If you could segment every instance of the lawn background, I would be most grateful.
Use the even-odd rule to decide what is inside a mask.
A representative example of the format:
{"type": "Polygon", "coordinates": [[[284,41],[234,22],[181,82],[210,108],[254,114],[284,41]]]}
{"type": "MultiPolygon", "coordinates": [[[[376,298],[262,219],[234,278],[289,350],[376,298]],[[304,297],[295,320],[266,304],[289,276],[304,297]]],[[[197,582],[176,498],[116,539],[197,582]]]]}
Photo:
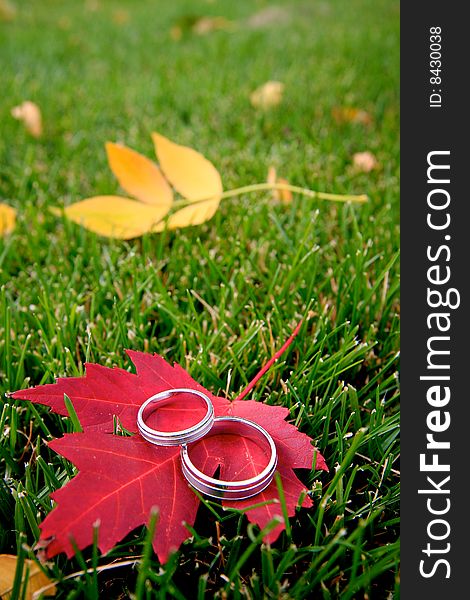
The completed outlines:
{"type": "MultiPolygon", "coordinates": [[[[31,548],[37,536],[37,525],[52,506],[47,494],[73,474],[69,465],[46,448],[45,440],[72,428],[69,421],[4,397],[5,392],[82,373],[85,360],[131,369],[124,348],[156,352],[186,368],[204,387],[234,397],[281,345],[299,318],[309,315],[293,347],[252,392],[254,399],[290,407],[293,422],[313,439],[330,466],[330,473],[297,472],[312,492],[315,509],[300,511],[292,521],[292,538],[285,534],[271,547],[263,545],[240,515],[217,510],[223,537],[221,559],[212,512],[201,506],[193,536],[162,571],[154,558],[94,575],[75,577],[58,585],[58,597],[186,597],[206,597],[398,598],[399,445],[397,360],[399,347],[398,248],[399,116],[398,108],[399,2],[387,0],[282,1],[276,2],[139,1],[26,1],[16,2],[16,18],[0,24],[1,85],[0,106],[0,199],[19,210],[16,232],[0,242],[0,341],[1,417],[0,552],[17,554],[24,541],[31,548]],[[333,193],[368,193],[370,201],[362,206],[340,205],[297,197],[289,207],[274,203],[267,193],[224,201],[215,217],[206,225],[126,242],[107,241],[52,215],[47,209],[94,195],[118,193],[118,186],[107,165],[103,143],[117,140],[153,158],[152,130],[203,152],[220,170],[225,189],[265,181],[269,164],[293,184],[333,193]],[[10,115],[11,108],[29,98],[42,108],[45,133],[34,141],[10,115]],[[249,93],[269,79],[285,83],[283,104],[264,113],[251,107],[249,93]],[[233,30],[197,35],[185,25],[197,16],[222,15],[234,23],[233,30]],[[351,167],[354,152],[372,151],[380,164],[377,170],[362,174],[351,167]],[[370,123],[337,120],[337,108],[355,108],[370,114],[370,123]],[[274,5],[281,17],[260,27],[249,26],[252,15],[274,5]],[[178,42],[169,33],[176,24],[183,29],[178,42]]],[[[142,557],[146,532],[138,530],[107,556],[98,560],[99,565],[142,557]]],[[[82,568],[80,561],[58,556],[48,573],[57,579],[82,568]]],[[[92,551],[83,552],[83,560],[94,565],[92,551]]]]}

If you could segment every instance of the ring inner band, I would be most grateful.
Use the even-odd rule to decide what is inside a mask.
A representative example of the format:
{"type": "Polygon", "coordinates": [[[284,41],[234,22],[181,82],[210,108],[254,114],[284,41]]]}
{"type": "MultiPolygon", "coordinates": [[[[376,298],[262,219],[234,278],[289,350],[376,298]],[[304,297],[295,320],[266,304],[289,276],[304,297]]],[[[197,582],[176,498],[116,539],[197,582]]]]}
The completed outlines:
{"type": "Polygon", "coordinates": [[[202,392],[188,388],[177,388],[166,390],[158,393],[146,400],[139,409],[137,420],[138,429],[143,438],[151,443],[164,446],[175,446],[193,442],[207,434],[211,429],[214,419],[214,410],[210,399],[202,392]],[[151,428],[144,420],[144,414],[146,414],[146,418],[155,411],[170,403],[173,396],[179,394],[191,394],[196,396],[206,405],[206,413],[200,421],[191,427],[175,431],[163,431],[151,428]]]}
{"type": "Polygon", "coordinates": [[[269,433],[256,423],[239,417],[221,417],[215,419],[211,430],[207,437],[219,434],[233,434],[250,439],[265,451],[269,457],[268,465],[257,475],[246,480],[228,481],[216,479],[205,474],[196,467],[191,461],[188,448],[183,445],[181,449],[182,468],[184,476],[193,487],[207,496],[232,500],[238,500],[251,497],[263,491],[272,481],[278,462],[276,447],[269,433]]]}

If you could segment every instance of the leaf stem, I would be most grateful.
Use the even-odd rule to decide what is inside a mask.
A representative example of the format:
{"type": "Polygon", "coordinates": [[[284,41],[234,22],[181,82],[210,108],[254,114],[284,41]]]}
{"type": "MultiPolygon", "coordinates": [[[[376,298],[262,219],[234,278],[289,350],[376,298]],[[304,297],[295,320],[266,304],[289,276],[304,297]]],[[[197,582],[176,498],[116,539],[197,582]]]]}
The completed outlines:
{"type": "MultiPolygon", "coordinates": [[[[284,183],[270,183],[266,182],[244,186],[223,192],[218,196],[221,200],[238,196],[243,194],[261,191],[272,190],[281,190],[289,191],[309,197],[318,199],[341,202],[349,202],[364,203],[368,201],[368,196],[364,194],[358,195],[346,195],[315,191],[310,189],[284,183]]],[[[189,201],[184,200],[174,201],[173,208],[179,208],[183,206],[191,205],[214,200],[214,196],[189,201]]]]}
{"type": "Polygon", "coordinates": [[[253,379],[243,391],[239,394],[235,400],[239,401],[245,398],[254,387],[261,378],[271,367],[291,344],[299,332],[301,327],[303,323],[303,320],[301,320],[292,332],[290,336],[280,349],[276,352],[272,358],[267,362],[253,379]]]}

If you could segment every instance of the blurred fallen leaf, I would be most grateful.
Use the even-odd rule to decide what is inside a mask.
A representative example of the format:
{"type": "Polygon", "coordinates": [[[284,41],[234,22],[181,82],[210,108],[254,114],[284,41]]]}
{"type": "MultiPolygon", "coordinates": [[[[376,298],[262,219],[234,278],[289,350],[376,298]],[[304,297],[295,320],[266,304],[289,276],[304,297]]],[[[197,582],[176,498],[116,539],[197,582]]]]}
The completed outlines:
{"type": "Polygon", "coordinates": [[[130,16],[129,12],[123,9],[118,9],[113,12],[112,16],[112,20],[115,24],[119,25],[123,25],[129,22],[130,18],[130,16]]]}
{"type": "Polygon", "coordinates": [[[276,183],[277,179],[277,175],[276,170],[274,166],[271,166],[268,168],[267,183],[273,185],[276,183]]]}
{"type": "Polygon", "coordinates": [[[378,164],[376,157],[372,153],[368,151],[358,152],[353,155],[353,165],[357,171],[369,172],[377,168],[378,164]]]}
{"type": "Polygon", "coordinates": [[[194,25],[201,17],[194,15],[184,15],[177,18],[170,30],[170,34],[173,40],[178,41],[185,34],[192,32],[192,29],[194,25]]]}
{"type": "Polygon", "coordinates": [[[372,122],[372,117],[367,111],[360,109],[352,107],[334,107],[331,112],[333,117],[338,124],[347,123],[356,123],[364,125],[370,125],[372,122]]]}
{"type": "Polygon", "coordinates": [[[223,190],[222,181],[219,173],[211,162],[198,152],[188,147],[176,144],[158,133],[153,133],[152,136],[160,166],[167,179],[178,193],[182,195],[184,199],[191,202],[206,198],[211,199],[206,202],[199,202],[193,206],[186,206],[169,217],[166,227],[170,229],[200,224],[212,218],[218,208],[223,190]]]}
{"type": "MultiPolygon", "coordinates": [[[[291,190],[287,189],[273,189],[272,192],[273,200],[280,201],[284,204],[288,204],[292,202],[293,196],[291,190]]],[[[286,179],[277,177],[276,170],[274,166],[270,166],[268,170],[267,183],[272,185],[277,184],[289,185],[289,183],[286,179]]]]}
{"type": "Polygon", "coordinates": [[[178,25],[175,25],[171,27],[170,32],[170,37],[175,41],[179,41],[181,38],[183,34],[182,28],[178,25]]]}
{"type": "Polygon", "coordinates": [[[170,35],[174,41],[180,40],[183,35],[187,33],[193,33],[197,35],[205,35],[214,31],[231,30],[235,27],[235,23],[222,16],[207,16],[185,15],[176,20],[176,21],[170,30],[170,35]]]}
{"type": "Polygon", "coordinates": [[[260,108],[264,110],[279,105],[282,100],[283,92],[285,87],[283,83],[278,81],[268,81],[253,92],[250,96],[251,104],[256,108],[260,108]]]}
{"type": "Polygon", "coordinates": [[[201,17],[193,24],[192,29],[193,32],[199,35],[204,35],[209,33],[213,31],[230,30],[234,28],[234,23],[230,21],[224,17],[220,16],[215,16],[213,17],[201,17]]]}
{"type": "Polygon", "coordinates": [[[5,22],[14,20],[16,16],[17,11],[15,6],[8,0],[0,0],[0,20],[5,22]]]}
{"type": "Polygon", "coordinates": [[[269,6],[258,11],[248,18],[247,23],[248,27],[252,29],[257,29],[277,24],[283,24],[290,20],[290,14],[285,8],[278,6],[269,6]]]}
{"type": "Polygon", "coordinates": [[[42,134],[43,129],[42,126],[42,119],[41,112],[37,104],[30,101],[24,101],[23,103],[15,107],[11,111],[11,115],[16,119],[22,121],[27,131],[34,137],[39,138],[42,134]]]}
{"type": "MultiPolygon", "coordinates": [[[[24,559],[23,584],[27,575],[27,585],[26,590],[21,597],[25,600],[33,600],[35,593],[44,587],[50,585],[50,580],[33,560],[24,559]]],[[[12,593],[18,557],[14,555],[0,554],[0,597],[4,600],[13,600],[12,593]]],[[[56,590],[54,585],[47,589],[47,595],[55,595],[56,590]]]]}
{"type": "Polygon", "coordinates": [[[0,236],[8,234],[12,232],[15,226],[16,218],[16,211],[11,207],[3,203],[0,203],[0,236]]]}

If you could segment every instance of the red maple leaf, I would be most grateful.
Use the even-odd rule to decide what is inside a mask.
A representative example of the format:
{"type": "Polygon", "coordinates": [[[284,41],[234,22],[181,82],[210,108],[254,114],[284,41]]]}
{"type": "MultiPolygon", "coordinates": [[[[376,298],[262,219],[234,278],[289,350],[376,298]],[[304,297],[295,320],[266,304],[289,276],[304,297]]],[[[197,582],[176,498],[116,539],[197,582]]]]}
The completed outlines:
{"type": "MultiPolygon", "coordinates": [[[[231,415],[248,418],[263,426],[273,437],[278,453],[278,467],[289,517],[294,513],[304,486],[294,473],[293,468],[311,468],[315,452],[311,439],[285,420],[289,413],[287,408],[267,405],[249,400],[229,400],[215,396],[201,386],[179,365],[171,366],[160,356],[128,351],[136,369],[136,374],[88,363],[84,378],[60,378],[57,383],[15,392],[13,397],[47,405],[57,414],[68,415],[63,399],[65,394],[71,399],[84,431],[67,435],[50,443],[50,447],[77,466],[79,473],[72,481],[51,496],[58,503],[41,525],[41,539],[46,545],[46,554],[48,558],[64,551],[69,557],[75,553],[72,541],[81,549],[92,543],[94,523],[100,522],[98,547],[104,554],[137,527],[148,523],[152,507],[158,508],[158,520],[153,546],[161,562],[191,534],[184,524],[193,525],[200,501],[184,478],[181,469],[178,448],[154,446],[137,435],[129,437],[112,435],[115,415],[129,432],[137,432],[136,418],[139,407],[150,396],[165,389],[183,387],[197,389],[208,395],[213,403],[216,416],[231,415]]],[[[259,471],[264,458],[262,450],[250,440],[231,435],[215,435],[194,443],[191,455],[194,463],[208,475],[213,475],[220,466],[220,478],[231,480],[251,477],[259,471]]],[[[222,501],[228,507],[247,510],[248,519],[263,528],[277,516],[281,523],[265,536],[265,541],[273,542],[285,527],[275,481],[255,498],[238,501],[222,501]]],[[[154,427],[163,430],[177,430],[195,423],[203,416],[204,409],[191,409],[181,400],[161,408],[146,420],[154,427]]],[[[328,470],[323,457],[316,453],[316,468],[328,470]]],[[[302,506],[311,506],[311,500],[305,495],[302,506]]]]}

